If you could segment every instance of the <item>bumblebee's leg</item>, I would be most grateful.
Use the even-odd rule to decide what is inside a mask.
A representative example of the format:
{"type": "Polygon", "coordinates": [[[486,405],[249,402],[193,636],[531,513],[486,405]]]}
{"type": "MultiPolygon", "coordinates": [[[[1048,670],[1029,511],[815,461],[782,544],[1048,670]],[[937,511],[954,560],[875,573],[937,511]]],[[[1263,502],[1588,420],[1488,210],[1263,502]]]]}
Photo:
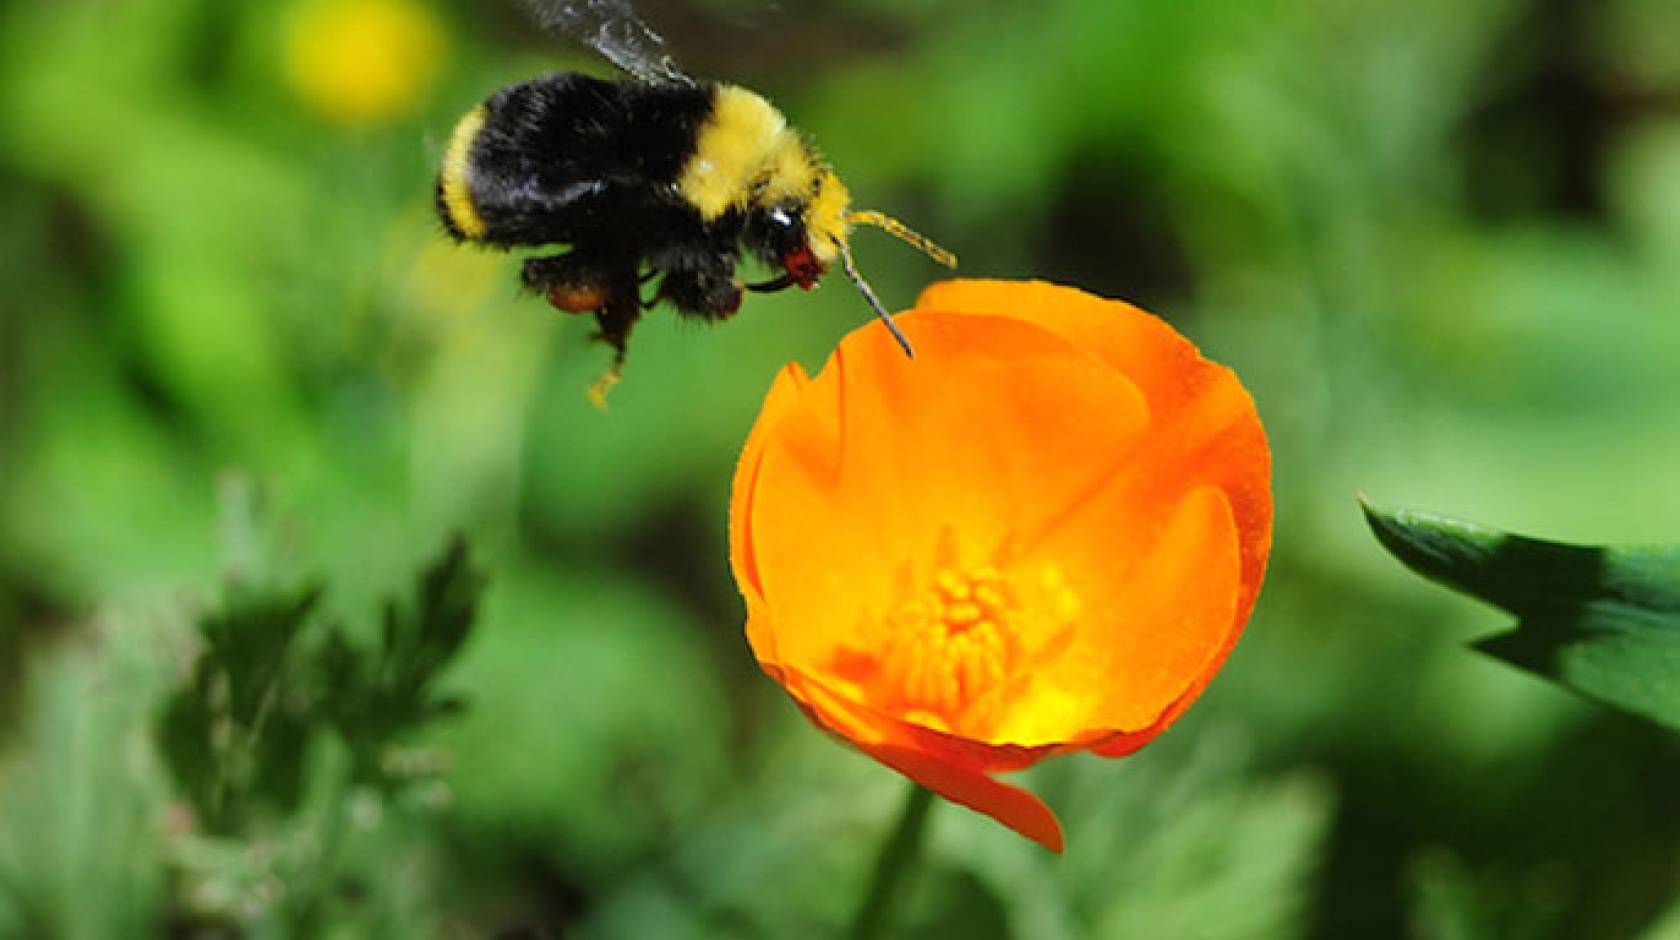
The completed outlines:
{"type": "Polygon", "coordinates": [[[556,309],[570,313],[592,313],[600,327],[594,337],[613,348],[613,357],[606,372],[590,387],[589,396],[597,405],[604,405],[606,392],[619,380],[624,366],[629,335],[642,310],[639,287],[643,280],[638,257],[621,251],[576,248],[564,254],[526,259],[522,270],[522,281],[529,290],[544,294],[556,309]]]}
{"type": "Polygon", "coordinates": [[[726,320],[737,312],[742,302],[743,286],[733,278],[732,266],[721,265],[679,269],[668,272],[661,285],[655,299],[669,301],[679,314],[707,320],[726,320]]]}
{"type": "Polygon", "coordinates": [[[747,292],[766,293],[780,292],[796,285],[798,281],[792,274],[784,274],[767,281],[742,285],[747,292]]]}
{"type": "Polygon", "coordinates": [[[614,265],[609,257],[580,249],[575,249],[562,255],[530,258],[523,263],[522,282],[527,288],[546,297],[557,310],[570,313],[587,313],[600,310],[608,303],[611,285],[615,278],[614,265]]]}
{"type": "Polygon", "coordinates": [[[590,400],[599,407],[604,407],[607,393],[620,380],[626,359],[628,338],[643,309],[635,269],[631,266],[629,276],[621,276],[610,280],[605,302],[595,312],[599,330],[594,337],[612,347],[614,354],[607,370],[593,383],[588,392],[590,400]]]}
{"type": "Polygon", "coordinates": [[[635,291],[626,292],[621,290],[608,298],[607,302],[595,312],[599,329],[594,338],[607,344],[615,351],[614,365],[621,365],[625,357],[629,335],[642,311],[639,297],[635,291]]]}
{"type": "MultiPolygon", "coordinates": [[[[640,298],[640,288],[660,277],[664,272],[656,266],[650,266],[640,273],[637,280],[638,290],[638,295],[640,298]]],[[[642,310],[649,310],[661,302],[661,296],[656,288],[651,296],[639,300],[642,310]]]]}

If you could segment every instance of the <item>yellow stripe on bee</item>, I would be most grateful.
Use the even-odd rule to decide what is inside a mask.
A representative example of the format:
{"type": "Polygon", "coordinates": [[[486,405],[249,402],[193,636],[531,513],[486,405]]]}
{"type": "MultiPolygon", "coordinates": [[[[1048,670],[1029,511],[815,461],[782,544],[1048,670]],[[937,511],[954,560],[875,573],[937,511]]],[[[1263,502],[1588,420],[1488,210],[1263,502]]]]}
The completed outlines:
{"type": "Polygon", "coordinates": [[[467,113],[455,127],[445,153],[440,174],[440,184],[444,208],[455,228],[468,239],[481,239],[487,234],[488,226],[473,203],[469,181],[471,149],[486,120],[486,110],[481,104],[467,113]]]}
{"type": "Polygon", "coordinates": [[[708,222],[733,207],[808,193],[816,177],[811,158],[797,134],[788,128],[784,116],[759,95],[737,86],[719,85],[711,112],[697,134],[695,150],[678,178],[678,191],[708,222]]]}
{"type": "Polygon", "coordinates": [[[802,202],[812,196],[820,168],[816,156],[795,131],[788,129],[779,136],[763,170],[763,190],[757,197],[761,203],[768,206],[790,201],[802,202]]]}
{"type": "Polygon", "coordinates": [[[806,223],[811,249],[818,259],[826,265],[834,261],[839,252],[839,247],[834,241],[849,241],[850,225],[847,219],[847,212],[850,205],[850,195],[846,187],[832,171],[823,171],[819,184],[806,212],[806,223]]]}

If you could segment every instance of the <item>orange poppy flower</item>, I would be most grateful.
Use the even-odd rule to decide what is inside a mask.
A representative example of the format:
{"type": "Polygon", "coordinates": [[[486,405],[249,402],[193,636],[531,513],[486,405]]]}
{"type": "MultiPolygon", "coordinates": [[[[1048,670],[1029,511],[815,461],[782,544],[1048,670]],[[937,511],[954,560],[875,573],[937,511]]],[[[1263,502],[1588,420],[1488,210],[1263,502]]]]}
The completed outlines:
{"type": "Polygon", "coordinates": [[[910,362],[877,320],[848,335],[814,379],[793,363],[780,372],[743,450],[732,489],[731,564],[747,605],[747,637],[758,660],[816,724],[949,800],[968,806],[1059,852],[1064,839],[1057,817],[1032,793],[994,778],[1057,754],[1087,749],[1110,758],[1132,753],[1173,721],[1204,688],[1238,639],[1260,588],[1271,537],[1270,454],[1252,401],[1231,370],[1201,358],[1194,346],[1162,321],[1133,306],[1042,283],[959,280],[933,285],[899,321],[917,351],[910,362]]]}

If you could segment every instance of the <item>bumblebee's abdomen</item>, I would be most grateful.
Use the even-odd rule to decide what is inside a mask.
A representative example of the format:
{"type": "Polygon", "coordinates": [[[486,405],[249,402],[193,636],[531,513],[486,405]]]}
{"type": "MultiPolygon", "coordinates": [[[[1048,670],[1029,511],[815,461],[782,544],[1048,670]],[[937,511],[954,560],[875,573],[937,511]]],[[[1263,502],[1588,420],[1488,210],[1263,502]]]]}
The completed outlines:
{"type": "Polygon", "coordinates": [[[473,146],[485,122],[485,108],[479,105],[462,117],[452,133],[441,166],[437,187],[437,208],[439,216],[452,236],[458,240],[482,240],[488,233],[487,224],[477,209],[470,186],[471,171],[470,160],[473,146]]]}
{"type": "Polygon", "coordinates": [[[653,224],[671,224],[661,216],[685,210],[674,183],[693,152],[698,129],[712,109],[712,85],[658,87],[600,80],[572,73],[558,73],[503,89],[464,117],[452,135],[439,176],[437,194],[439,216],[455,238],[505,246],[597,241],[653,224]]]}

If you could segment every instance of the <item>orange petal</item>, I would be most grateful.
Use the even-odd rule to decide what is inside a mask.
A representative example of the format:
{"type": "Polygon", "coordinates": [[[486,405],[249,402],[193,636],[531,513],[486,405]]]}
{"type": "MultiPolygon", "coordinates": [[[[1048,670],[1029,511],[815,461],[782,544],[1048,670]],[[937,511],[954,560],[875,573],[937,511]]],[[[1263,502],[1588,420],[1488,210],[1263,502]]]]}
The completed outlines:
{"type": "Polygon", "coordinates": [[[1245,620],[1258,593],[1270,547],[1272,515],[1269,448],[1252,400],[1231,370],[1203,359],[1192,343],[1159,318],[1122,301],[1103,298],[1072,288],[1048,283],[963,279],[932,284],[919,297],[915,309],[987,313],[1022,318],[1055,332],[1104,360],[1135,383],[1149,403],[1155,426],[1176,428],[1175,460],[1151,467],[1151,477],[1166,487],[1183,480],[1215,483],[1225,488],[1242,543],[1242,591],[1238,617],[1245,620]]]}
{"type": "MultiPolygon", "coordinates": [[[[1061,743],[1039,745],[1030,747],[1012,744],[994,744],[931,728],[886,713],[849,692],[847,683],[810,675],[794,668],[765,664],[764,669],[821,725],[836,731],[832,722],[823,721],[811,710],[818,699],[831,702],[830,712],[842,706],[849,717],[847,725],[854,730],[865,725],[874,730],[863,736],[870,739],[894,740],[942,762],[987,774],[1012,772],[1026,769],[1065,748],[1061,743]]],[[[1101,730],[1091,740],[1105,739],[1110,732],[1101,730]]]]}
{"type": "Polygon", "coordinates": [[[860,750],[946,799],[993,818],[1058,855],[1064,851],[1065,838],[1059,820],[1045,803],[1029,791],[978,773],[960,770],[940,763],[916,751],[887,745],[857,744],[860,750]]]}
{"type": "Polygon", "coordinates": [[[730,562],[747,607],[746,635],[756,657],[762,662],[777,662],[777,656],[773,634],[769,626],[752,538],[748,531],[766,439],[774,433],[781,420],[797,401],[800,393],[810,381],[798,363],[789,363],[776,376],[759,415],[744,444],[732,484],[729,525],[730,562]]]}
{"type": "Polygon", "coordinates": [[[927,579],[946,533],[983,554],[1039,522],[1039,517],[1096,486],[1134,446],[1148,420],[1147,407],[1127,379],[1048,331],[1009,319],[914,313],[899,320],[918,350],[914,363],[905,359],[884,329],[861,329],[848,337],[767,438],[744,529],[783,662],[814,674],[823,673],[838,644],[856,641],[868,618],[885,616],[902,600],[902,584],[927,579]]]}
{"type": "Polygon", "coordinates": [[[984,772],[948,759],[946,755],[919,750],[913,739],[897,735],[904,725],[886,720],[827,688],[820,681],[789,674],[787,685],[817,722],[855,745],[859,750],[941,796],[995,819],[1026,837],[1059,854],[1064,850],[1064,836],[1059,821],[1047,805],[1030,791],[993,779],[984,772]]]}
{"type": "Polygon", "coordinates": [[[1052,331],[1107,362],[1136,383],[1157,411],[1172,412],[1174,400],[1195,390],[1197,364],[1205,362],[1193,344],[1161,319],[1124,301],[1100,297],[1074,288],[1037,281],[1011,281],[976,279],[955,279],[932,284],[921,293],[913,309],[1011,317],[1030,322],[1052,331]]]}
{"type": "MultiPolygon", "coordinates": [[[[1114,757],[1135,750],[1189,707],[1232,651],[1257,597],[1270,549],[1273,510],[1270,485],[1271,465],[1269,448],[1253,401],[1231,370],[1201,358],[1193,344],[1155,316],[1123,302],[1096,297],[1073,288],[1038,282],[955,280],[932,285],[918,298],[917,309],[991,311],[1021,316],[1065,336],[1127,373],[1143,391],[1152,408],[1155,428],[1173,427],[1170,447],[1154,442],[1138,451],[1147,458],[1128,467],[1128,480],[1117,480],[1110,486],[1109,500],[1126,500],[1132,507],[1168,504],[1186,487],[1205,482],[1221,486],[1229,500],[1240,543],[1241,583],[1233,629],[1207,669],[1149,730],[1114,735],[1095,752],[1114,757]]],[[[1111,514],[1094,503],[1084,508],[1090,518],[1111,514]]]]}
{"type": "MultiPolygon", "coordinates": [[[[1026,746],[1107,739],[1114,731],[1136,731],[1150,726],[1205,674],[1241,624],[1234,619],[1238,581],[1237,542],[1228,504],[1219,488],[1204,485],[1143,523],[1124,517],[1081,518],[1020,565],[1022,572],[1052,571],[1075,625],[1067,642],[1030,669],[1030,683],[1016,693],[1016,702],[992,739],[1026,746]]],[[[1059,603],[1052,596],[1028,598],[1034,607],[1059,603]]]]}

